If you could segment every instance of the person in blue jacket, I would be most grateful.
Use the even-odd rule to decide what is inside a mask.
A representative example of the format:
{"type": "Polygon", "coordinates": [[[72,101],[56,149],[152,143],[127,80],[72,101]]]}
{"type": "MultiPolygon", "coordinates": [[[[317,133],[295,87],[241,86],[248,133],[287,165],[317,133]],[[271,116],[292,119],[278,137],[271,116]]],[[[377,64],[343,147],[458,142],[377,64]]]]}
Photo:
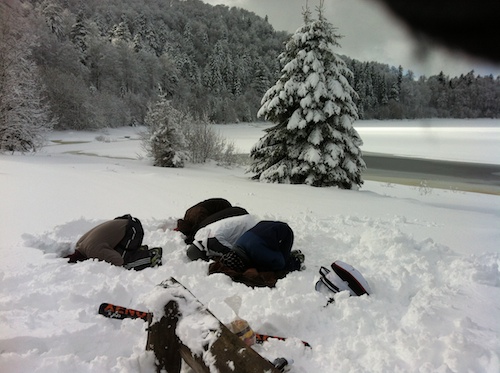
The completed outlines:
{"type": "Polygon", "coordinates": [[[286,223],[278,221],[261,221],[244,233],[236,242],[230,252],[222,256],[220,260],[226,266],[237,271],[242,272],[249,268],[256,268],[259,272],[274,271],[289,271],[300,270],[305,256],[298,250],[292,251],[294,236],[292,229],[286,223]]]}

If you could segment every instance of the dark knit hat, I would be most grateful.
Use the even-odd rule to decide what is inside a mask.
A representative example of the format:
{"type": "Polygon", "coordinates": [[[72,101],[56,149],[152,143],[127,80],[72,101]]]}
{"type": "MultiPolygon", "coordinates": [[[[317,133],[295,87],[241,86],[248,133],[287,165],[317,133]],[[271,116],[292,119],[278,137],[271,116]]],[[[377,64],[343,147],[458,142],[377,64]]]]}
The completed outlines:
{"type": "Polygon", "coordinates": [[[184,234],[187,235],[190,233],[193,227],[192,224],[187,221],[183,219],[178,219],[177,222],[177,226],[174,230],[179,231],[184,234]]]}

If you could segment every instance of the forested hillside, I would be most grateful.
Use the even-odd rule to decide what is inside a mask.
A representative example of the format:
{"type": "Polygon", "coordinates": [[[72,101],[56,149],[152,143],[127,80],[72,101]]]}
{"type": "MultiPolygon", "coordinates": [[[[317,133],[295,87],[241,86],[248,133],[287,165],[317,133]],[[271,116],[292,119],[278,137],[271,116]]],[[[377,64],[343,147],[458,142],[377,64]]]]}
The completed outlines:
{"type": "Polygon", "coordinates": [[[269,23],[252,13],[240,9],[207,5],[200,1],[156,0],[143,1],[127,0],[49,0],[35,4],[47,27],[40,34],[39,46],[34,50],[34,56],[43,73],[51,101],[63,127],[79,128],[122,125],[126,123],[142,123],[149,103],[161,91],[173,100],[174,106],[207,116],[215,122],[254,120],[262,96],[278,72],[277,58],[287,34],[274,31],[269,23]]]}
{"type": "MultiPolygon", "coordinates": [[[[278,80],[280,69],[278,57],[290,35],[273,29],[267,20],[243,9],[208,5],[199,0],[23,0],[4,0],[0,6],[0,50],[8,51],[0,55],[0,79],[9,71],[20,79],[25,75],[15,73],[20,55],[36,63],[30,70],[31,78],[39,81],[38,91],[43,92],[45,111],[56,129],[85,129],[142,124],[149,104],[161,94],[170,99],[176,108],[188,111],[195,117],[203,117],[218,123],[255,120],[263,94],[278,80]]],[[[357,102],[361,118],[370,119],[441,117],[500,117],[500,79],[492,76],[480,77],[471,72],[461,77],[436,76],[416,78],[411,71],[374,62],[361,62],[344,57],[353,74],[351,84],[359,95],[357,102]]],[[[1,80],[0,85],[0,120],[11,105],[6,104],[20,82],[1,80]]]]}

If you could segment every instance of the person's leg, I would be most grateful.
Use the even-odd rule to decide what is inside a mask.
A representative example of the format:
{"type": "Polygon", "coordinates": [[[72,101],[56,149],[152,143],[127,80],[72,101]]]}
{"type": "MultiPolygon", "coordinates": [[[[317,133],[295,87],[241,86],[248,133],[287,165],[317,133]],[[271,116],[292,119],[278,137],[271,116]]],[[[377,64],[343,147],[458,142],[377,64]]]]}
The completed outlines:
{"type": "Polygon", "coordinates": [[[131,251],[126,252],[124,258],[124,263],[123,267],[127,269],[133,269],[137,271],[150,267],[161,265],[162,252],[162,248],[156,248],[150,249],[144,248],[146,249],[142,249],[131,251]]]}
{"type": "Polygon", "coordinates": [[[250,230],[243,234],[236,242],[235,246],[244,251],[250,262],[250,266],[255,268],[260,271],[274,271],[283,270],[285,267],[285,259],[283,254],[281,251],[274,249],[270,249],[265,240],[250,230]]]}

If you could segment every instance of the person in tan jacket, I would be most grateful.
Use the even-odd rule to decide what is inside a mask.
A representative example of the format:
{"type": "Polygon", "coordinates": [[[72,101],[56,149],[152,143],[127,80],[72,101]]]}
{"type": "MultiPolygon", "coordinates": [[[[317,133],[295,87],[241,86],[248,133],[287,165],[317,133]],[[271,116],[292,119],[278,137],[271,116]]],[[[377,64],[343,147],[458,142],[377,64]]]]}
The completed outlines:
{"type": "Polygon", "coordinates": [[[105,261],[117,266],[121,266],[125,263],[121,253],[116,250],[115,249],[123,238],[124,238],[128,221],[124,219],[113,220],[107,221],[95,227],[83,235],[76,244],[76,250],[86,258],[93,258],[105,261]]]}
{"type": "Polygon", "coordinates": [[[147,245],[142,245],[142,226],[138,219],[126,216],[107,221],[98,225],[87,232],[77,241],[74,253],[66,257],[70,263],[75,263],[79,261],[90,259],[95,259],[104,261],[116,266],[122,266],[125,268],[139,270],[149,267],[153,267],[161,264],[162,248],[155,248],[149,249],[147,245]],[[134,229],[130,224],[130,219],[134,219],[140,225],[134,229]],[[131,247],[125,248],[126,243],[132,241],[133,235],[137,235],[133,241],[134,245],[131,247]]]}

